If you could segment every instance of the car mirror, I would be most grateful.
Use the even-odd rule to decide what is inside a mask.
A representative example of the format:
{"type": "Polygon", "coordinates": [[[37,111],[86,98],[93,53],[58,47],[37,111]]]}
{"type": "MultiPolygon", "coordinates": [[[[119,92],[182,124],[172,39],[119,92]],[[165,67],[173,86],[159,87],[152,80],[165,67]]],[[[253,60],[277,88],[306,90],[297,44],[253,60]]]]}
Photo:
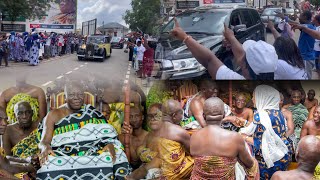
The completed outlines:
{"type": "Polygon", "coordinates": [[[247,26],[244,24],[240,24],[242,25],[238,25],[234,26],[233,30],[236,34],[237,33],[243,32],[247,30],[247,26]]]}

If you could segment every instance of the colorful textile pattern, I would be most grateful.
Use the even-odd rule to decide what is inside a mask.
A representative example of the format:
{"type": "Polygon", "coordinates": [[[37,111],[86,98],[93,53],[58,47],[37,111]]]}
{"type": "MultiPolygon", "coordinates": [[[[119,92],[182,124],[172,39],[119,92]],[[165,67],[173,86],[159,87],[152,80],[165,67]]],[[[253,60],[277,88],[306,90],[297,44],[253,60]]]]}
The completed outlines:
{"type": "Polygon", "coordinates": [[[289,151],[288,152],[283,158],[278,161],[275,162],[273,167],[272,167],[268,169],[266,164],[263,158],[262,151],[262,136],[265,130],[266,130],[264,126],[261,124],[259,114],[257,113],[254,114],[254,118],[253,123],[257,124],[257,126],[255,132],[253,136],[254,142],[254,146],[253,150],[256,158],[259,164],[260,174],[260,178],[266,180],[271,178],[273,174],[277,171],[286,171],[288,166],[291,161],[292,152],[293,148],[292,145],[286,136],[285,119],[283,115],[280,110],[265,110],[268,112],[274,132],[280,137],[287,146],[289,151]]]}
{"type": "MultiPolygon", "coordinates": [[[[118,134],[121,134],[121,127],[123,123],[124,119],[124,110],[125,104],[123,103],[111,103],[113,104],[109,104],[111,112],[110,115],[110,119],[109,117],[108,123],[112,125],[116,130],[118,134]]],[[[135,105],[132,103],[129,105],[132,107],[135,105]]]]}
{"type": "Polygon", "coordinates": [[[39,117],[39,105],[38,100],[34,98],[27,94],[22,93],[18,93],[20,94],[17,94],[11,98],[7,105],[6,111],[9,121],[10,124],[16,122],[16,119],[14,113],[14,105],[19,102],[22,101],[24,101],[29,102],[33,111],[33,114],[32,121],[37,121],[39,117]]]}
{"type": "Polygon", "coordinates": [[[196,156],[194,160],[194,165],[192,173],[191,180],[212,179],[221,179],[230,180],[235,179],[235,165],[237,162],[237,158],[224,157],[212,156],[196,156]]]}
{"type": "Polygon", "coordinates": [[[32,65],[38,65],[39,63],[39,46],[38,42],[34,41],[29,53],[29,64],[32,65]]]}
{"type": "Polygon", "coordinates": [[[191,156],[187,156],[184,148],[180,143],[170,140],[162,138],[160,138],[159,141],[159,156],[162,161],[161,168],[162,172],[162,176],[161,179],[171,180],[184,179],[189,178],[191,175],[192,170],[194,162],[194,161],[191,156]]]}
{"type": "Polygon", "coordinates": [[[148,163],[152,161],[154,157],[156,157],[158,154],[158,152],[152,151],[149,149],[151,148],[139,147],[137,151],[140,157],[140,160],[144,163],[148,163]]]}
{"type": "Polygon", "coordinates": [[[22,140],[12,148],[12,152],[14,157],[25,158],[27,158],[32,156],[38,153],[40,153],[40,151],[38,147],[38,145],[40,142],[38,138],[39,135],[38,130],[34,130],[31,134],[22,140]]]}
{"type": "MultiPolygon", "coordinates": [[[[315,179],[320,179],[320,161],[319,163],[316,167],[314,175],[315,179]]],[[[316,137],[320,139],[320,136],[318,136],[316,137]]]]}
{"type": "Polygon", "coordinates": [[[292,112],[292,114],[295,126],[295,134],[298,139],[299,142],[300,138],[300,133],[304,122],[307,120],[309,112],[308,112],[307,108],[300,103],[299,104],[290,106],[288,109],[288,110],[292,112]]]}
{"type": "Polygon", "coordinates": [[[51,144],[53,150],[57,156],[49,156],[49,158],[45,165],[37,172],[37,179],[42,179],[46,180],[51,179],[113,179],[124,179],[131,171],[129,164],[122,145],[118,139],[116,131],[112,126],[108,124],[103,115],[90,105],[84,105],[81,110],[65,117],[55,125],[54,135],[51,144]],[[116,162],[113,163],[110,153],[102,150],[107,144],[113,144],[116,152],[116,162]]]}

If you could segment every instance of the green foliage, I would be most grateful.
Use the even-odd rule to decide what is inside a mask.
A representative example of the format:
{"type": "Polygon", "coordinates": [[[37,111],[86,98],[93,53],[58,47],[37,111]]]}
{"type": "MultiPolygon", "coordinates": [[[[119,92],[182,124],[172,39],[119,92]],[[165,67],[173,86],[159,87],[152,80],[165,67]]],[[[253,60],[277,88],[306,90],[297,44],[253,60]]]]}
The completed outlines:
{"type": "Polygon", "coordinates": [[[311,4],[317,6],[315,7],[319,7],[320,5],[320,1],[318,0],[310,0],[310,2],[311,4]]]}
{"type": "Polygon", "coordinates": [[[150,34],[155,34],[155,32],[158,26],[160,26],[156,23],[159,21],[160,17],[160,0],[132,0],[131,4],[132,8],[132,10],[127,10],[124,15],[123,18],[128,25],[129,25],[130,29],[134,31],[138,31],[139,29],[145,33],[150,34]]]}
{"type": "Polygon", "coordinates": [[[149,106],[155,103],[162,103],[169,99],[173,98],[169,90],[166,89],[165,84],[160,83],[162,82],[157,82],[151,87],[149,92],[147,96],[147,100],[146,105],[148,109],[149,107],[149,106]]]}
{"type": "Polygon", "coordinates": [[[0,12],[7,12],[8,16],[11,21],[15,21],[18,17],[23,17],[27,19],[37,19],[41,18],[41,16],[45,15],[46,11],[50,8],[50,1],[52,0],[1,0],[0,3],[0,12]]]}

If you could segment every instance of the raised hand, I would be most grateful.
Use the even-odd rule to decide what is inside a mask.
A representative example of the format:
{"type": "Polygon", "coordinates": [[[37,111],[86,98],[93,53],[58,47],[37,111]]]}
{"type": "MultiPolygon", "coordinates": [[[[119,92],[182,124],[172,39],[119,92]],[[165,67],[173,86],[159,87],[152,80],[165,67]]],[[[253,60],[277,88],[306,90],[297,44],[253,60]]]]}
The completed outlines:
{"type": "Polygon", "coordinates": [[[224,24],[224,32],[223,33],[226,40],[229,41],[233,38],[235,37],[234,32],[232,30],[228,28],[226,24],[224,24]]]}
{"type": "Polygon", "coordinates": [[[275,28],[275,26],[273,22],[272,21],[268,21],[267,29],[268,28],[271,30],[275,28]]]}
{"type": "Polygon", "coordinates": [[[175,28],[171,31],[171,35],[178,39],[182,41],[183,40],[188,36],[180,26],[176,18],[174,18],[175,28]]]}

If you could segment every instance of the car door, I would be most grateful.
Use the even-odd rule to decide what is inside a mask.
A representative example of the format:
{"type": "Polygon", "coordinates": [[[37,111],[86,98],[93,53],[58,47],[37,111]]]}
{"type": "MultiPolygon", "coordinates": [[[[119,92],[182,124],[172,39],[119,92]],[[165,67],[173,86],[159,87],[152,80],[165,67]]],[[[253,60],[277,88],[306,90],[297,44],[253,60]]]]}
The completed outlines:
{"type": "Polygon", "coordinates": [[[262,40],[264,39],[263,35],[264,29],[262,29],[262,26],[260,18],[259,18],[257,13],[253,12],[251,12],[255,10],[249,9],[242,9],[241,12],[241,17],[242,23],[246,24],[247,28],[247,29],[243,38],[244,41],[249,40],[256,40],[254,41],[262,40]]]}

